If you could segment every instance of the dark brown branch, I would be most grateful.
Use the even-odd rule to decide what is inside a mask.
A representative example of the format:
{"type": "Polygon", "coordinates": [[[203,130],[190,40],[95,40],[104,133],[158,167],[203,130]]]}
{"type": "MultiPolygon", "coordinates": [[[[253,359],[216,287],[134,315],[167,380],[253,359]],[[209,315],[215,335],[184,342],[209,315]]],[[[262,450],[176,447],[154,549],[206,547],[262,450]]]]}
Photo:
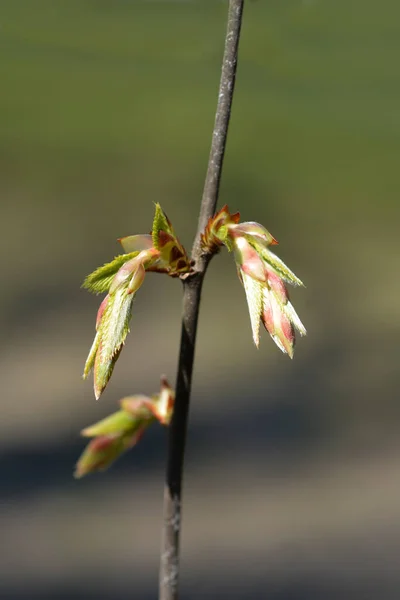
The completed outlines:
{"type": "Polygon", "coordinates": [[[197,327],[202,284],[210,256],[203,253],[201,249],[201,235],[210,217],[215,213],[219,190],[234,88],[244,0],[229,0],[228,21],[217,107],[210,154],[200,211],[197,232],[192,251],[195,273],[184,281],[184,289],[181,340],[176,387],[175,407],[169,430],[167,470],[164,497],[163,537],[162,541],[160,575],[159,600],[178,600],[179,560],[179,546],[181,526],[182,478],[188,416],[197,327]]]}

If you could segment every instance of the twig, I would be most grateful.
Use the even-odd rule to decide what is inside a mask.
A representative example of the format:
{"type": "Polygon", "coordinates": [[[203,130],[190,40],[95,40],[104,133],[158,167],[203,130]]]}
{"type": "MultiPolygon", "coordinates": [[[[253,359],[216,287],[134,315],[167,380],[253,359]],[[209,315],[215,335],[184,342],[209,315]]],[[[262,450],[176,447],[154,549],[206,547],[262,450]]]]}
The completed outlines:
{"type": "Polygon", "coordinates": [[[181,340],[176,387],[175,407],[169,430],[167,470],[164,497],[163,537],[162,541],[159,592],[159,600],[178,600],[179,560],[179,546],[181,527],[182,478],[188,416],[197,326],[202,285],[210,256],[203,253],[201,247],[201,234],[210,218],[215,212],[217,202],[234,89],[239,42],[244,0],[229,0],[228,21],[218,100],[210,154],[198,223],[198,228],[192,251],[192,258],[194,262],[194,274],[183,282],[184,288],[181,340]]]}

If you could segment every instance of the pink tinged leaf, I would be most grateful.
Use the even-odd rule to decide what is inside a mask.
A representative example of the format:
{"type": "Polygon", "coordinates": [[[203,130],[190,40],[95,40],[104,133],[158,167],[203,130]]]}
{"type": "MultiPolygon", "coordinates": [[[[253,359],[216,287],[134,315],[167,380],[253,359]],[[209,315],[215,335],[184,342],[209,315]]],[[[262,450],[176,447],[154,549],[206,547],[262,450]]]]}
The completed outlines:
{"type": "Polygon", "coordinates": [[[291,322],[285,311],[285,307],[269,289],[266,286],[263,291],[263,301],[262,322],[274,341],[281,350],[292,358],[295,339],[293,327],[291,322]]]}
{"type": "Polygon", "coordinates": [[[145,269],[143,265],[139,265],[137,269],[133,274],[128,286],[127,291],[128,294],[132,294],[136,293],[141,286],[144,280],[145,276],[145,269]]]}
{"type": "Polygon", "coordinates": [[[263,261],[262,260],[259,255],[253,247],[244,237],[240,236],[241,237],[234,237],[232,241],[233,243],[236,263],[240,265],[241,271],[261,282],[265,282],[267,277],[263,261]]]}
{"type": "Polygon", "coordinates": [[[117,288],[126,283],[138,269],[142,265],[143,259],[142,252],[139,255],[128,261],[120,268],[114,278],[109,290],[111,295],[115,292],[117,288]]]}
{"type": "Polygon", "coordinates": [[[135,395],[122,398],[120,401],[121,408],[135,418],[135,420],[152,419],[153,415],[151,406],[153,402],[151,397],[141,394],[137,394],[135,395]]]}
{"type": "Polygon", "coordinates": [[[145,420],[150,423],[156,419],[163,424],[167,416],[160,412],[159,401],[159,394],[157,394],[152,397],[141,395],[136,395],[122,399],[120,403],[122,408],[137,419],[145,420]]]}
{"type": "Polygon", "coordinates": [[[263,290],[263,302],[261,319],[267,331],[273,336],[275,330],[274,323],[272,307],[270,299],[271,293],[266,286],[263,290]]]}
{"type": "Polygon", "coordinates": [[[152,236],[149,234],[145,234],[141,235],[136,235],[128,236],[118,239],[126,253],[145,250],[152,248],[153,246],[152,236]]]}
{"type": "Polygon", "coordinates": [[[98,331],[100,323],[109,300],[109,294],[103,300],[100,305],[97,315],[96,320],[96,334],[87,359],[84,368],[83,379],[86,379],[93,368],[95,364],[96,357],[101,340],[101,337],[98,331]]]}
{"type": "Polygon", "coordinates": [[[129,440],[129,446],[127,447],[131,448],[138,444],[142,438],[144,434],[150,423],[149,422],[147,423],[142,425],[129,440]]]}
{"type": "Polygon", "coordinates": [[[280,312],[280,318],[279,323],[276,329],[276,335],[279,339],[284,347],[290,358],[293,358],[294,350],[295,338],[295,334],[293,326],[291,322],[285,312],[280,312]]]}
{"type": "Polygon", "coordinates": [[[98,399],[105,388],[111,376],[115,364],[121,351],[127,335],[129,331],[129,323],[131,316],[131,311],[134,295],[127,293],[126,289],[119,287],[110,297],[101,319],[98,330],[99,336],[99,344],[94,365],[94,386],[96,399],[98,399]]]}
{"type": "Polygon", "coordinates": [[[109,290],[109,293],[112,294],[121,286],[127,282],[128,280],[137,269],[140,262],[138,259],[138,255],[132,259],[126,262],[118,271],[114,278],[109,290]]]}
{"type": "Polygon", "coordinates": [[[245,291],[248,305],[250,318],[253,337],[254,342],[257,347],[259,346],[259,335],[260,321],[262,310],[263,284],[249,275],[242,271],[241,276],[245,291]]]}
{"type": "Polygon", "coordinates": [[[74,475],[77,479],[91,473],[98,471],[102,471],[110,467],[112,463],[128,449],[134,445],[142,435],[145,428],[144,426],[133,433],[129,433],[125,435],[109,435],[99,436],[90,441],[78,461],[74,475]]]}
{"type": "Polygon", "coordinates": [[[123,398],[120,402],[122,409],[138,419],[145,419],[151,421],[157,419],[161,424],[166,425],[169,423],[171,416],[174,402],[175,394],[165,378],[161,379],[161,389],[160,393],[150,397],[143,395],[136,395],[123,398]]]}
{"type": "Polygon", "coordinates": [[[282,304],[286,304],[288,300],[288,294],[284,283],[281,277],[274,271],[269,267],[266,268],[268,284],[272,292],[282,304]]]}
{"type": "Polygon", "coordinates": [[[96,331],[98,330],[100,323],[109,300],[109,295],[107,295],[103,300],[101,303],[97,313],[96,322],[96,331]]]}
{"type": "Polygon", "coordinates": [[[237,234],[242,235],[248,236],[249,241],[263,244],[265,246],[274,245],[278,244],[277,240],[260,224],[256,222],[244,222],[236,225],[232,225],[228,226],[229,229],[234,230],[237,234]]]}
{"type": "Polygon", "coordinates": [[[158,250],[151,248],[150,249],[141,251],[138,255],[125,263],[119,270],[115,276],[110,288],[110,294],[113,294],[118,288],[122,286],[130,279],[132,280],[129,286],[131,290],[129,293],[137,291],[143,282],[145,271],[148,267],[158,260],[160,254],[158,250]]]}
{"type": "Polygon", "coordinates": [[[117,436],[113,436],[103,436],[93,439],[87,446],[77,462],[76,469],[74,475],[76,478],[80,478],[90,473],[100,470],[106,469],[124,450],[124,445],[122,440],[117,436]]]}

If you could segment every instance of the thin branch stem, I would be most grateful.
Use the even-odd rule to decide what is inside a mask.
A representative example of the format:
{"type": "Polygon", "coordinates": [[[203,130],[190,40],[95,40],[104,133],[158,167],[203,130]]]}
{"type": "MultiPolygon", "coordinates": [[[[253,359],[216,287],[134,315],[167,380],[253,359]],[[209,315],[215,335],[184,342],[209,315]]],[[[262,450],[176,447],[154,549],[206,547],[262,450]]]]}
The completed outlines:
{"type": "Polygon", "coordinates": [[[167,469],[164,496],[163,537],[162,542],[159,589],[159,600],[178,600],[179,560],[179,548],[181,525],[182,482],[185,447],[197,327],[202,285],[207,266],[211,256],[203,253],[201,247],[201,235],[209,219],[215,213],[218,197],[234,89],[244,0],[229,0],[227,30],[215,122],[209,159],[198,223],[198,228],[192,251],[192,258],[194,262],[194,274],[184,281],[182,324],[180,350],[176,386],[176,394],[174,411],[169,430],[167,469]]]}
{"type": "MultiPolygon", "coordinates": [[[[234,92],[240,35],[242,20],[244,0],[229,0],[227,29],[216,113],[209,159],[198,222],[198,228],[192,252],[192,258],[197,261],[201,260],[201,254],[200,237],[209,219],[215,212],[218,199],[227,136],[231,112],[232,101],[234,92]]],[[[202,264],[199,269],[205,268],[202,264]]]]}

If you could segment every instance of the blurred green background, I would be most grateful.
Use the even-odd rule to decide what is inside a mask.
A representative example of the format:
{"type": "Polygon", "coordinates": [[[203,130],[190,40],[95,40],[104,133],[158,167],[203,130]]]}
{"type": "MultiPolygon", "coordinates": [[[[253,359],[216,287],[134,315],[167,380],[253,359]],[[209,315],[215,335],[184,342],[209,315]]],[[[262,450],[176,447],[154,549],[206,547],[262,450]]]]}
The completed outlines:
{"type": "MultiPolygon", "coordinates": [[[[246,2],[237,84],[220,200],[247,220],[261,221],[280,242],[279,254],[308,286],[292,292],[292,300],[310,334],[298,343],[294,362],[281,354],[265,333],[258,351],[253,347],[245,299],[230,256],[222,255],[211,264],[203,294],[186,467],[182,573],[182,598],[229,598],[233,600],[398,599],[400,595],[400,533],[399,360],[400,76],[400,5],[398,0],[257,0],[246,2]]],[[[116,237],[150,230],[155,200],[166,210],[182,240],[189,248],[195,231],[213,124],[228,2],[216,0],[12,0],[0,2],[0,176],[3,283],[0,299],[2,406],[0,428],[1,498],[0,597],[22,600],[156,598],[166,434],[155,428],[107,474],[74,481],[73,466],[84,445],[78,430],[114,410],[118,399],[131,392],[157,392],[161,372],[174,381],[179,337],[181,287],[177,281],[150,275],[137,298],[130,336],[107,391],[96,404],[90,383],[79,378],[93,337],[98,299],[79,289],[86,274],[119,252],[116,237]]]]}

